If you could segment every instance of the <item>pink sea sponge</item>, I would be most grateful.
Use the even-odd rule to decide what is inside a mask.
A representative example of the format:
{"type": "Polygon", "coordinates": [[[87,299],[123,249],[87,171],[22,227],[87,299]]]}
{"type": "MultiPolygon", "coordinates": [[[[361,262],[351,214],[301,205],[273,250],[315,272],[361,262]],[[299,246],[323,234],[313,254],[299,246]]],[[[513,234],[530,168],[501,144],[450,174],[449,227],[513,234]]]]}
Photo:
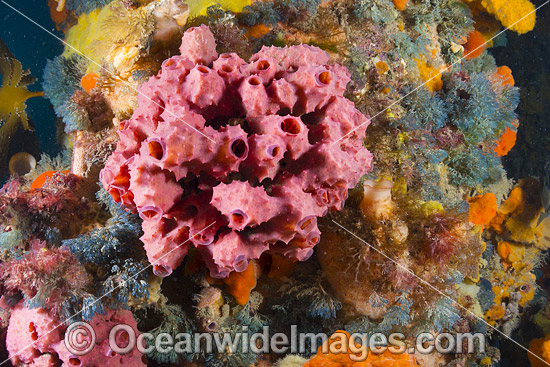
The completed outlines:
{"type": "Polygon", "coordinates": [[[156,275],[167,276],[180,264],[191,246],[198,249],[212,276],[222,278],[234,271],[243,272],[251,259],[257,259],[265,252],[281,254],[294,260],[305,260],[312,254],[321,234],[317,226],[317,218],[342,207],[349,188],[354,187],[361,176],[371,171],[372,155],[362,146],[366,128],[370,122],[343,94],[351,77],[344,66],[328,64],[329,55],[318,48],[304,45],[285,47],[264,47],[247,62],[234,53],[217,55],[214,38],[207,26],[201,26],[184,32],[180,54],[165,61],[160,72],[141,86],[138,106],[130,120],[121,123],[120,142],[101,174],[101,181],[114,198],[130,209],[138,212],[144,221],[142,239],[156,275]]]}
{"type": "Polygon", "coordinates": [[[50,354],[56,353],[54,348],[58,343],[63,341],[65,326],[57,319],[51,316],[47,310],[41,308],[27,309],[24,305],[24,301],[22,300],[12,309],[6,339],[6,343],[10,358],[15,366],[20,362],[29,363],[43,354],[49,353],[50,354]]]}
{"type": "MultiPolygon", "coordinates": [[[[142,360],[142,354],[135,348],[128,353],[119,355],[110,348],[109,335],[112,328],[117,325],[124,324],[130,326],[134,331],[136,338],[139,334],[136,322],[131,312],[127,310],[114,311],[109,309],[105,315],[96,315],[89,324],[93,329],[96,336],[96,344],[89,353],[79,356],[70,352],[64,342],[67,326],[57,318],[51,316],[47,310],[40,308],[29,309],[24,306],[24,301],[20,301],[12,310],[6,338],[6,345],[11,361],[15,365],[21,362],[33,366],[59,366],[58,360],[63,361],[62,367],[95,366],[117,367],[122,366],[145,366],[142,360]]],[[[115,337],[118,346],[124,348],[128,343],[128,334],[120,331],[115,337]]]]}
{"type": "Polygon", "coordinates": [[[316,47],[302,44],[297,46],[286,46],[283,48],[272,46],[271,47],[263,46],[261,50],[250,58],[251,61],[256,61],[260,59],[271,59],[277,61],[283,70],[292,71],[301,66],[320,65],[326,65],[329,61],[329,55],[324,51],[316,47]]]}
{"type": "Polygon", "coordinates": [[[130,335],[125,331],[118,331],[114,336],[114,340],[119,348],[123,348],[127,346],[130,339],[135,335],[136,339],[140,335],[135,318],[129,310],[107,310],[106,315],[95,315],[89,324],[94,330],[96,337],[96,343],[89,353],[81,356],[76,356],[68,350],[64,341],[56,344],[54,348],[60,360],[64,362],[62,367],[95,366],[111,367],[130,366],[142,367],[147,365],[143,361],[143,354],[140,353],[137,347],[132,348],[127,354],[118,354],[112,349],[109,341],[110,333],[115,326],[126,325],[132,329],[134,335],[130,335]]]}
{"type": "Polygon", "coordinates": [[[268,195],[263,186],[253,187],[247,182],[235,181],[228,184],[222,183],[213,188],[213,194],[211,202],[229,221],[228,227],[237,231],[245,229],[247,227],[253,227],[265,222],[275,217],[282,208],[278,208],[281,202],[268,195]],[[230,197],[233,200],[226,200],[230,197]],[[258,208],[263,208],[263,210],[258,210],[258,208]]]}
{"type": "Polygon", "coordinates": [[[180,54],[185,58],[187,58],[195,64],[201,63],[207,65],[212,64],[213,61],[219,57],[216,51],[216,45],[214,37],[206,25],[201,25],[201,26],[188,29],[185,33],[180,48],[180,54]]]}

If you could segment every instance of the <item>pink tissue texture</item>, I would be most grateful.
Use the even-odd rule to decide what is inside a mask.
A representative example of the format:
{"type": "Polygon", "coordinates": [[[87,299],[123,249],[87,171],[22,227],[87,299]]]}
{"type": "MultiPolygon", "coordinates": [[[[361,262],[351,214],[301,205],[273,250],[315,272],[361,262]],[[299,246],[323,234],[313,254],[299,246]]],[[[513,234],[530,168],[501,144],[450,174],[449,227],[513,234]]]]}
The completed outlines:
{"type": "Polygon", "coordinates": [[[293,260],[302,261],[311,256],[321,234],[317,226],[317,218],[343,206],[347,193],[372,166],[372,155],[362,145],[369,120],[343,95],[350,78],[345,66],[328,64],[330,56],[319,48],[304,45],[285,47],[264,47],[247,62],[234,53],[218,55],[214,38],[208,27],[200,26],[184,32],[180,54],[164,61],[161,71],[140,87],[138,105],[131,119],[121,123],[117,148],[101,173],[101,182],[115,200],[139,214],[143,221],[143,243],[156,275],[166,276],[179,266],[191,246],[198,250],[213,277],[224,278],[232,271],[244,271],[250,259],[257,259],[265,252],[282,254],[293,260]]]}
{"type": "MultiPolygon", "coordinates": [[[[95,366],[113,367],[124,366],[147,366],[142,360],[142,355],[135,347],[127,354],[119,355],[109,348],[109,333],[114,326],[122,324],[129,325],[134,331],[137,338],[139,334],[136,322],[131,312],[127,310],[114,311],[109,309],[105,315],[96,315],[89,323],[96,333],[96,345],[90,352],[84,355],[75,355],[70,352],[64,342],[66,327],[59,319],[52,318],[46,310],[41,308],[27,309],[24,305],[24,300],[12,309],[6,339],[6,343],[11,361],[15,365],[21,362],[35,367],[59,366],[58,360],[62,362],[62,367],[95,366]]],[[[127,334],[120,332],[116,336],[117,345],[123,347],[127,345],[127,334]]]]}

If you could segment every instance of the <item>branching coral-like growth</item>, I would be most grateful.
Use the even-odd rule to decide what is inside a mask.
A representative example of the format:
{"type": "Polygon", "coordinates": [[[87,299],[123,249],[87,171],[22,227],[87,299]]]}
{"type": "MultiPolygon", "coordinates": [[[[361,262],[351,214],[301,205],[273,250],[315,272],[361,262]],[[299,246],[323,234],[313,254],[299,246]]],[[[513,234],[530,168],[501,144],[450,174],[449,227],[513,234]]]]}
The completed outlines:
{"type": "Polygon", "coordinates": [[[514,112],[519,102],[518,88],[509,87],[502,91],[502,86],[492,82],[488,76],[483,73],[473,73],[467,76],[459,72],[450,74],[446,84],[448,89],[446,101],[451,107],[450,117],[452,122],[463,133],[467,143],[474,144],[489,138],[494,141],[507,127],[511,128],[516,117],[514,112]]]}
{"type": "Polygon", "coordinates": [[[367,0],[361,0],[356,3],[354,12],[356,16],[369,18],[376,23],[389,23],[393,21],[397,18],[398,14],[396,7],[390,1],[380,0],[369,1],[367,0]]]}
{"type": "Polygon", "coordinates": [[[274,1],[262,1],[260,2],[255,2],[251,5],[244,8],[242,13],[239,16],[240,21],[244,24],[248,26],[252,26],[260,24],[260,23],[268,25],[275,25],[282,19],[280,14],[274,1]]]}

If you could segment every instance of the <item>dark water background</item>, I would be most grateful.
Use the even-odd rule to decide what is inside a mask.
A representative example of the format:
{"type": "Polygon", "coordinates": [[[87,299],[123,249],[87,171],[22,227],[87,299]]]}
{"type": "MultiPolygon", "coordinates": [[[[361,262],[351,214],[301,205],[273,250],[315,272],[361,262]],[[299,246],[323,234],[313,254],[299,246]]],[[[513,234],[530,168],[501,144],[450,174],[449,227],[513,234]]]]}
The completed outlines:
{"type": "Polygon", "coordinates": [[[545,0],[531,0],[537,7],[542,6],[537,13],[537,22],[534,30],[524,35],[517,35],[513,32],[507,32],[508,46],[488,50],[495,56],[498,65],[506,65],[511,67],[516,83],[521,92],[521,103],[516,111],[519,116],[520,126],[518,132],[518,142],[509,154],[503,160],[504,165],[510,176],[517,178],[521,178],[529,176],[542,177],[545,185],[550,187],[549,160],[550,162],[550,4],[545,0]]]}
{"type": "MultiPolygon", "coordinates": [[[[0,1],[0,37],[8,47],[13,54],[22,64],[24,69],[30,69],[32,75],[38,79],[36,83],[28,87],[30,91],[42,90],[43,72],[47,59],[52,59],[63,51],[63,44],[45,31],[8,7],[0,1]]],[[[42,151],[51,155],[56,155],[62,147],[57,142],[55,125],[56,117],[49,101],[45,98],[33,98],[27,101],[27,113],[33,122],[40,142],[40,147],[42,151]]],[[[49,8],[46,0],[4,0],[9,4],[57,36],[63,38],[62,32],[58,32],[50,18],[49,8]]]]}

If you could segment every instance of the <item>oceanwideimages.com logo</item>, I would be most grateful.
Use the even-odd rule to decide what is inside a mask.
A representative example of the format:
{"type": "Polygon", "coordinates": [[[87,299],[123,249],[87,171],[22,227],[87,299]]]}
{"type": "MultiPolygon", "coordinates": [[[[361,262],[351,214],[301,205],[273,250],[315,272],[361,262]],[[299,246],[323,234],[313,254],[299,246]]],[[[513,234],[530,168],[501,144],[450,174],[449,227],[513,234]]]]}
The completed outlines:
{"type": "MultiPolygon", "coordinates": [[[[110,329],[108,342],[112,351],[120,355],[128,354],[135,349],[144,354],[157,353],[166,354],[171,353],[186,354],[199,352],[209,354],[216,352],[230,352],[264,354],[268,353],[283,354],[315,354],[321,346],[321,353],[341,354],[351,352],[350,359],[358,361],[366,360],[369,352],[380,354],[388,351],[395,354],[410,353],[429,354],[435,352],[443,354],[473,353],[474,351],[484,353],[485,349],[485,336],[480,333],[460,333],[456,334],[446,333],[437,334],[423,333],[417,335],[414,346],[405,342],[405,335],[401,333],[394,333],[387,335],[380,333],[355,333],[337,332],[329,335],[322,333],[298,333],[296,324],[291,326],[288,334],[279,332],[271,334],[268,326],[264,326],[261,332],[250,332],[247,326],[243,326],[240,332],[232,333],[179,333],[175,335],[164,333],[156,335],[149,333],[137,333],[130,325],[120,324],[110,329]]],[[[90,324],[83,322],[75,322],[69,326],[65,334],[65,344],[68,350],[75,355],[80,356],[90,353],[96,343],[96,332],[90,324]]]]}

